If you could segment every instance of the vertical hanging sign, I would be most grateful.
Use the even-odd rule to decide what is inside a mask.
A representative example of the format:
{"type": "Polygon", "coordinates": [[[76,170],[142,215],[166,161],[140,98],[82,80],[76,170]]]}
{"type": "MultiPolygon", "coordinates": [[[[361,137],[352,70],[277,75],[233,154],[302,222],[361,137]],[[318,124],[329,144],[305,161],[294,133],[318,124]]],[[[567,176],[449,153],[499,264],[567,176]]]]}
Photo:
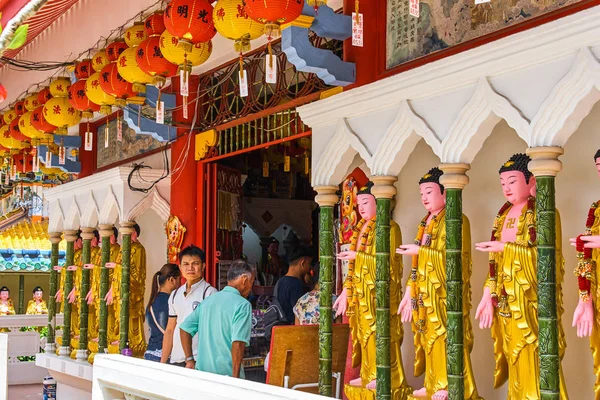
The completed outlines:
{"type": "Polygon", "coordinates": [[[93,133],[89,131],[88,130],[85,134],[85,143],[84,147],[85,151],[92,151],[93,149],[93,133]]]}
{"type": "MultiPolygon", "coordinates": [[[[363,13],[358,13],[352,12],[352,45],[356,47],[363,47],[363,13]]],[[[414,0],[411,0],[411,4],[412,2],[414,0]]]]}
{"type": "Polygon", "coordinates": [[[180,93],[183,98],[183,118],[188,120],[188,107],[189,85],[189,79],[188,72],[184,70],[180,70],[180,93]]]}
{"type": "Polygon", "coordinates": [[[49,148],[47,148],[46,155],[46,161],[45,163],[47,168],[53,167],[52,166],[52,154],[49,148]]]}
{"type": "Polygon", "coordinates": [[[9,171],[10,170],[6,169],[5,176],[5,185],[9,185],[10,181],[9,171]]]}
{"type": "Polygon", "coordinates": [[[60,146],[59,149],[59,165],[65,165],[66,154],[66,150],[64,146],[60,146]]]}
{"type": "Polygon", "coordinates": [[[105,128],[105,130],[104,147],[107,148],[109,147],[109,128],[108,121],[105,128]]]}
{"type": "Polygon", "coordinates": [[[37,146],[32,148],[32,169],[34,173],[38,173],[39,171],[39,163],[38,152],[38,148],[37,146]]]}
{"type": "Polygon", "coordinates": [[[275,84],[277,83],[277,60],[275,56],[271,54],[267,54],[265,61],[265,79],[266,83],[270,83],[275,84]]]}
{"type": "Polygon", "coordinates": [[[409,2],[410,6],[410,10],[409,12],[411,16],[418,18],[420,14],[420,1],[418,0],[410,0],[409,2]]]}
{"type": "Polygon", "coordinates": [[[159,124],[164,124],[164,103],[165,102],[161,101],[157,104],[156,113],[156,123],[159,124]]]}
{"type": "Polygon", "coordinates": [[[246,71],[242,70],[241,69],[238,73],[239,77],[240,97],[247,97],[248,95],[248,80],[247,82],[248,75],[246,71]]]}

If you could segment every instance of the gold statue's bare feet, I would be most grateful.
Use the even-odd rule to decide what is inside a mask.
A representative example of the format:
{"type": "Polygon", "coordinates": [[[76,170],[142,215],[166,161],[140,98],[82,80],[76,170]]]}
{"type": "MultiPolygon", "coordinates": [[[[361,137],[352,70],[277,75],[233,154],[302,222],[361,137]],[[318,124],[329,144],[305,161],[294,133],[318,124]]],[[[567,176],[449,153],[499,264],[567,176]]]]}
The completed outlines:
{"type": "Polygon", "coordinates": [[[355,379],[354,379],[349,382],[349,385],[358,387],[362,386],[362,381],[360,377],[355,379]]]}
{"type": "Polygon", "coordinates": [[[373,380],[367,384],[366,387],[367,389],[371,389],[375,390],[376,388],[376,380],[373,380]]]}
{"type": "Polygon", "coordinates": [[[427,395],[427,391],[425,387],[422,388],[414,391],[413,392],[413,396],[418,397],[424,397],[427,395]]]}
{"type": "Polygon", "coordinates": [[[432,400],[447,400],[448,398],[448,391],[446,390],[439,390],[432,396],[432,400]]]}

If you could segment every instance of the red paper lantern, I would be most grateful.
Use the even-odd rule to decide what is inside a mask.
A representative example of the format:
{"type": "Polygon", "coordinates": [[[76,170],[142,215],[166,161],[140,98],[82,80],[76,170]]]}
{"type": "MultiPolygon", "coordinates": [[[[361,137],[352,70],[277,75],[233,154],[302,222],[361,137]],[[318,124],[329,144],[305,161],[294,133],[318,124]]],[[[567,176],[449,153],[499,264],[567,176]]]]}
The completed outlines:
{"type": "Polygon", "coordinates": [[[13,120],[10,124],[9,129],[9,133],[12,138],[16,140],[23,141],[28,141],[30,138],[27,137],[20,132],[19,126],[19,122],[21,118],[21,116],[19,116],[13,120]]]}
{"type": "Polygon", "coordinates": [[[44,87],[38,94],[38,103],[39,105],[43,105],[49,100],[52,98],[52,95],[48,87],[44,87]]]}
{"type": "Polygon", "coordinates": [[[106,49],[106,53],[108,58],[110,62],[116,62],[121,54],[122,54],[122,52],[128,48],[127,44],[125,43],[123,39],[117,39],[117,40],[108,45],[106,49]]]}
{"type": "Polygon", "coordinates": [[[280,36],[280,24],[292,22],[300,16],[304,5],[304,0],[244,0],[244,8],[248,16],[252,19],[265,25],[265,36],[275,38],[280,36]]]}
{"type": "Polygon", "coordinates": [[[18,173],[27,173],[33,171],[33,156],[25,152],[13,155],[13,161],[15,166],[18,173]]]}
{"type": "Polygon", "coordinates": [[[24,100],[20,100],[15,103],[14,108],[18,116],[23,115],[26,111],[24,104],[24,100]]]}
{"type": "Polygon", "coordinates": [[[164,15],[163,11],[157,11],[148,17],[145,21],[145,28],[146,34],[150,37],[154,35],[161,35],[166,28],[164,21],[164,15]]]}
{"type": "Polygon", "coordinates": [[[177,74],[178,66],[165,59],[160,48],[160,36],[153,36],[140,44],[140,45],[136,50],[136,58],[139,66],[144,72],[153,76],[153,84],[160,87],[165,83],[166,78],[177,74]]]}
{"type": "Polygon", "coordinates": [[[52,133],[58,128],[50,123],[46,120],[44,113],[44,106],[40,106],[34,110],[31,116],[31,124],[34,128],[43,133],[52,133]]]}
{"type": "Polygon", "coordinates": [[[110,63],[101,70],[100,75],[100,85],[103,91],[110,95],[114,96],[117,99],[116,104],[119,106],[126,106],[126,98],[133,97],[137,94],[133,90],[133,85],[123,79],[123,78],[118,72],[118,68],[116,63],[110,63]]]}
{"type": "Polygon", "coordinates": [[[174,0],[165,8],[164,19],[165,27],[171,34],[179,39],[182,46],[191,49],[191,45],[202,42],[207,42],[215,36],[216,32],[213,21],[213,7],[208,0],[174,0]]]}
{"type": "Polygon", "coordinates": [[[84,59],[84,60],[80,62],[76,65],[74,73],[77,79],[79,80],[83,80],[88,79],[91,74],[93,73],[92,62],[90,59],[84,59]]]}
{"type": "Polygon", "coordinates": [[[69,103],[78,110],[82,111],[82,116],[85,118],[92,118],[94,112],[100,112],[100,106],[90,101],[87,95],[85,90],[86,86],[86,80],[79,80],[74,84],[70,86],[68,95],[69,103]]]}

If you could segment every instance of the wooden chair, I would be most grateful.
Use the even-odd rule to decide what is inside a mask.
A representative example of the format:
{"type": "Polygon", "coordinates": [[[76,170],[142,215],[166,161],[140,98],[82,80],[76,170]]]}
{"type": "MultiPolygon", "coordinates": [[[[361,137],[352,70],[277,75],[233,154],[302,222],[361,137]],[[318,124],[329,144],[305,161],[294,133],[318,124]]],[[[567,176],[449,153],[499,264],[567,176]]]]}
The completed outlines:
{"type": "MultiPolygon", "coordinates": [[[[273,328],[271,341],[269,365],[267,375],[267,384],[314,393],[318,393],[319,367],[319,338],[317,325],[296,325],[292,326],[278,326],[273,328]]],[[[347,353],[349,329],[347,324],[333,325],[332,352],[332,368],[334,391],[336,398],[340,398],[347,353]]]]}

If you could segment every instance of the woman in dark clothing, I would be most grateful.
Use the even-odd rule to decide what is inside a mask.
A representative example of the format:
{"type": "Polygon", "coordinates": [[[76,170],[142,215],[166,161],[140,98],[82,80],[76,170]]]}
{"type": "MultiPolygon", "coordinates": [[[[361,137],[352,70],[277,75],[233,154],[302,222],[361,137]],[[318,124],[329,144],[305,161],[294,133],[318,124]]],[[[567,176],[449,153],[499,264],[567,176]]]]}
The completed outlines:
{"type": "Polygon", "coordinates": [[[180,271],[178,265],[169,263],[164,265],[154,276],[151,295],[146,310],[146,317],[150,330],[150,337],[148,343],[147,350],[143,357],[147,360],[160,362],[162,353],[163,336],[168,322],[169,314],[168,300],[172,291],[176,289],[180,286],[180,271]]]}

